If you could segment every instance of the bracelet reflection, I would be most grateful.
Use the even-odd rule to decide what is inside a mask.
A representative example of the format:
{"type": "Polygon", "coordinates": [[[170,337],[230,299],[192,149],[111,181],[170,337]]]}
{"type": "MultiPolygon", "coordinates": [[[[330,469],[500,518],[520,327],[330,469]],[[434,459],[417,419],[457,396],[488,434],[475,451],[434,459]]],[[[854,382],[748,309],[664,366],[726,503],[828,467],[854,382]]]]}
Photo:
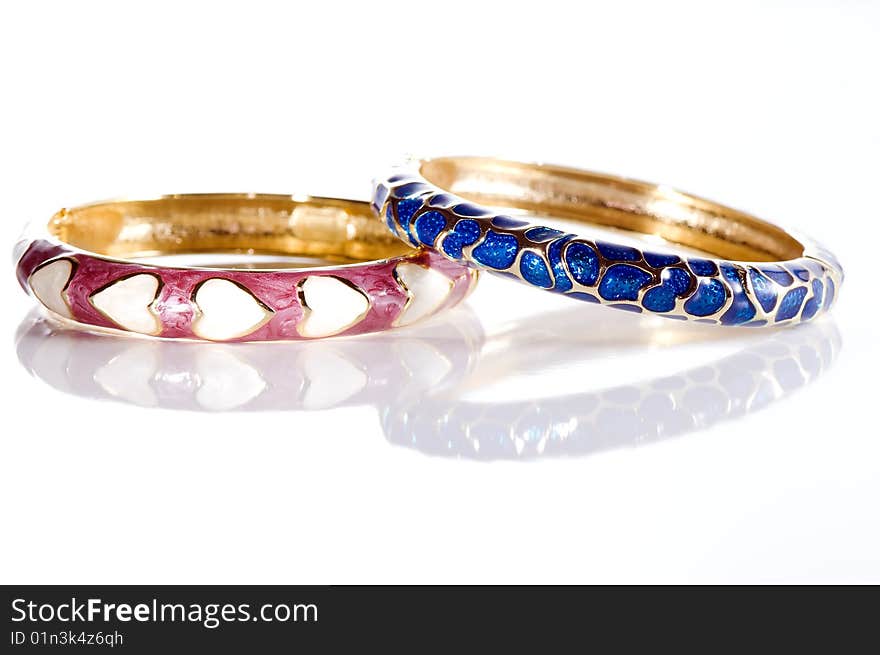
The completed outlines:
{"type": "Polygon", "coordinates": [[[743,336],[732,341],[711,328],[698,328],[699,335],[679,330],[633,330],[633,322],[611,320],[598,329],[584,327],[573,311],[563,332],[572,340],[561,339],[558,331],[530,331],[524,326],[512,326],[510,331],[487,338],[487,349],[461,387],[424,398],[409,407],[391,406],[382,411],[383,430],[391,442],[433,454],[484,460],[525,460],[538,457],[575,456],[643,445],[701,430],[763,409],[816,379],[834,363],[843,343],[831,317],[793,329],[743,336]],[[485,389],[519,378],[520,397],[508,402],[482,402],[481,397],[505,397],[485,389]],[[630,382],[650,363],[666,359],[665,367],[677,370],[630,382]],[[705,360],[706,351],[726,350],[729,354],[705,360]],[[559,376],[568,388],[559,394],[559,385],[547,385],[559,376]],[[577,332],[590,329],[595,337],[578,340],[577,332]],[[591,385],[589,392],[574,389],[591,385]],[[690,359],[699,361],[682,368],[690,359]]]}
{"type": "Polygon", "coordinates": [[[794,329],[769,332],[741,330],[735,337],[707,327],[670,325],[660,319],[639,319],[615,315],[587,320],[578,308],[514,322],[487,334],[471,310],[463,307],[422,326],[386,334],[298,343],[213,344],[161,341],[83,332],[34,312],[21,324],[16,338],[18,359],[32,374],[62,392],[95,399],[108,399],[142,406],[207,411],[319,410],[352,405],[376,405],[385,435],[391,443],[435,455],[485,460],[584,455],[612,449],[638,446],[700,430],[760,410],[816,379],[831,366],[841,347],[841,336],[830,317],[794,329]]]}
{"type": "Polygon", "coordinates": [[[470,370],[483,342],[482,328],[468,308],[455,311],[455,321],[437,321],[393,333],[300,342],[272,342],[220,343],[163,340],[85,331],[71,323],[46,316],[35,309],[19,327],[16,340],[18,360],[32,374],[62,392],[93,399],[114,400],[145,407],[207,411],[322,410],[345,406],[383,405],[390,399],[423,394],[460,381],[470,370]]]}

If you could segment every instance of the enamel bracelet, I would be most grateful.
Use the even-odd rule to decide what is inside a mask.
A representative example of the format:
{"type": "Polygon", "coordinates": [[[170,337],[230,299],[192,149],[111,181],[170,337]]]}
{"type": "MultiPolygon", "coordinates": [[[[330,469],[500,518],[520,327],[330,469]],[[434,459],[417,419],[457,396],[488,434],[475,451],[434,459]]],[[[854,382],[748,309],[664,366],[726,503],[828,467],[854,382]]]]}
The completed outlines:
{"type": "Polygon", "coordinates": [[[413,323],[460,302],[477,281],[474,272],[431,251],[414,249],[394,239],[365,203],[341,199],[245,194],[171,195],[150,200],[104,202],[60,211],[37,233],[22,240],[15,248],[19,284],[55,315],[91,328],[125,331],[158,337],[226,341],[255,341],[304,339],[375,332],[413,323]],[[180,264],[177,260],[207,253],[234,261],[202,265],[180,264]]]}
{"type": "Polygon", "coordinates": [[[580,300],[638,313],[649,312],[674,319],[729,326],[778,326],[807,322],[830,308],[843,280],[842,268],[834,256],[813,241],[742,212],[662,186],[568,168],[473,157],[420,160],[397,169],[374,185],[373,209],[385,219],[390,230],[407,243],[429,247],[449,261],[504,275],[526,284],[580,300]],[[659,238],[670,246],[649,250],[597,234],[609,227],[659,238]],[[556,230],[512,211],[579,223],[575,231],[556,230]]]}

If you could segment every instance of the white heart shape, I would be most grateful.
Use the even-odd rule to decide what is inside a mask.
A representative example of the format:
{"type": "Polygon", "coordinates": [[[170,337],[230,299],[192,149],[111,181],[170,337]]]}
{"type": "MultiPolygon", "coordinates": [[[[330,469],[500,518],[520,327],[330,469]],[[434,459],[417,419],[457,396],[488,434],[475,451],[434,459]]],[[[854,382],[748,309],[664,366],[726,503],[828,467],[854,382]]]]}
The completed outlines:
{"type": "Polygon", "coordinates": [[[395,275],[410,297],[394,324],[400,326],[412,324],[434,313],[444,304],[453,288],[452,280],[436,270],[409,263],[400,263],[395,270],[395,275]]]}
{"type": "Polygon", "coordinates": [[[328,336],[342,332],[362,320],[369,310],[370,304],[366,296],[341,279],[330,276],[309,276],[299,283],[300,300],[304,310],[304,317],[296,329],[303,336],[312,338],[328,336]]]}
{"type": "Polygon", "coordinates": [[[151,306],[156,297],[160,284],[159,278],[152,274],[143,273],[124,278],[93,294],[89,299],[92,305],[106,317],[124,329],[145,334],[159,334],[163,328],[157,315],[152,311],[151,306]]]}
{"type": "Polygon", "coordinates": [[[274,313],[257,300],[250,292],[237,284],[225,279],[213,278],[201,283],[193,299],[199,313],[192,326],[192,331],[201,338],[212,340],[225,340],[242,337],[251,333],[269,321],[274,313]]]}
{"type": "Polygon", "coordinates": [[[29,282],[30,288],[39,301],[47,308],[57,314],[67,318],[73,318],[65,294],[65,289],[71,277],[73,270],[73,263],[67,259],[61,259],[45,265],[39,268],[30,275],[29,282]]]}

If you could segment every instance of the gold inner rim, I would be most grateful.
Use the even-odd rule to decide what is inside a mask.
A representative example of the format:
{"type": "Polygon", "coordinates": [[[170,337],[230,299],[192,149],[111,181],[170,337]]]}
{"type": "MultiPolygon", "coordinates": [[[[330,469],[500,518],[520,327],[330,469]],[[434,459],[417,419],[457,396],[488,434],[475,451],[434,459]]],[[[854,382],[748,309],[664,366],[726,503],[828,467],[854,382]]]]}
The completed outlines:
{"type": "Polygon", "coordinates": [[[567,168],[505,161],[485,158],[458,157],[427,160],[420,164],[420,174],[432,184],[478,204],[518,209],[560,219],[573,220],[658,236],[668,241],[697,249],[722,258],[747,261],[773,261],[794,259],[803,255],[804,246],[780,228],[755,217],[713,202],[657,185],[567,168]]]}
{"type": "Polygon", "coordinates": [[[385,259],[404,255],[413,250],[394,237],[364,202],[324,198],[295,199],[290,196],[261,194],[196,194],[168,196],[150,200],[111,201],[62,210],[52,218],[48,228],[51,235],[66,243],[84,250],[111,257],[128,258],[175,254],[228,253],[280,255],[298,257],[312,257],[344,263],[385,259]]]}

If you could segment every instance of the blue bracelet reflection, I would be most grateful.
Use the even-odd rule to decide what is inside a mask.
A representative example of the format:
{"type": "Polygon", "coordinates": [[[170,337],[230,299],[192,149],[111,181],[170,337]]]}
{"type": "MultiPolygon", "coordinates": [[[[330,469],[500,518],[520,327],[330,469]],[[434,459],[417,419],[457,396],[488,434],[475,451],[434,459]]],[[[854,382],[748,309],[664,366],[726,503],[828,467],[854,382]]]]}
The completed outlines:
{"type": "MultiPolygon", "coordinates": [[[[744,347],[715,361],[640,382],[608,385],[592,391],[496,403],[469,401],[461,389],[425,398],[409,407],[390,406],[381,413],[385,433],[391,442],[432,454],[488,460],[584,455],[613,449],[638,446],[700,430],[760,410],[816,379],[833,364],[842,344],[838,330],[829,319],[787,330],[750,338],[744,347]]],[[[541,353],[542,364],[548,372],[571,364],[575,351],[570,350],[556,361],[541,353]]],[[[586,346],[580,355],[600,359],[606,349],[586,346]]],[[[501,357],[510,351],[502,347],[498,352],[501,357]]],[[[532,384],[540,396],[541,383],[532,384]]],[[[468,383],[472,391],[481,385],[468,383]]],[[[519,366],[521,373],[532,365],[519,366]]],[[[480,360],[477,373],[486,364],[480,360]]],[[[619,349],[611,347],[612,358],[619,349]]]]}

